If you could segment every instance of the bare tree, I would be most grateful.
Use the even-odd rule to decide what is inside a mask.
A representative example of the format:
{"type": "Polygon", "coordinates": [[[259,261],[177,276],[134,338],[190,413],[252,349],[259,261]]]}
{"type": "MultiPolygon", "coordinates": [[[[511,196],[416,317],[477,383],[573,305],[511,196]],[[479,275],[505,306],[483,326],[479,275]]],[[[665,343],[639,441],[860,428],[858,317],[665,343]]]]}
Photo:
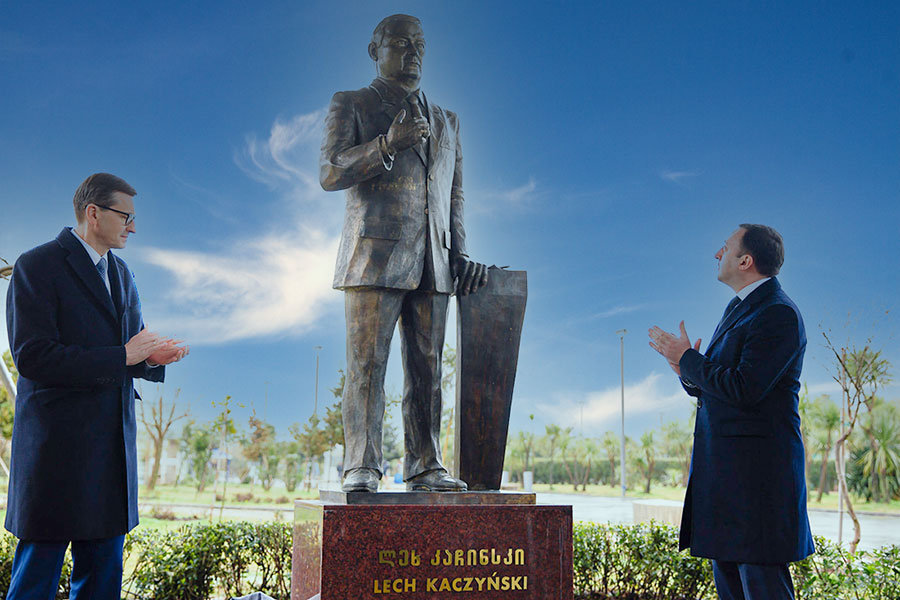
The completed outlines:
{"type": "Polygon", "coordinates": [[[857,422],[861,407],[866,406],[869,411],[876,405],[878,388],[890,382],[889,362],[881,357],[881,351],[872,350],[868,344],[862,348],[835,347],[827,333],[823,332],[827,348],[832,351],[836,359],[833,379],[840,385],[844,399],[845,421],[847,426],[835,443],[835,462],[839,488],[854,526],[854,537],[850,545],[850,552],[854,554],[861,537],[860,523],[853,507],[847,486],[846,474],[842,458],[846,449],[846,442],[851,435],[857,422]]]}
{"type": "Polygon", "coordinates": [[[165,410],[163,398],[164,394],[162,386],[158,386],[159,395],[157,401],[151,405],[151,418],[147,419],[145,411],[145,403],[141,402],[140,420],[152,440],[153,448],[153,461],[150,476],[147,481],[147,490],[154,490],[158,478],[162,454],[166,437],[172,424],[177,421],[188,416],[188,411],[176,416],[177,399],[180,393],[180,389],[176,389],[173,399],[168,411],[165,410]]]}

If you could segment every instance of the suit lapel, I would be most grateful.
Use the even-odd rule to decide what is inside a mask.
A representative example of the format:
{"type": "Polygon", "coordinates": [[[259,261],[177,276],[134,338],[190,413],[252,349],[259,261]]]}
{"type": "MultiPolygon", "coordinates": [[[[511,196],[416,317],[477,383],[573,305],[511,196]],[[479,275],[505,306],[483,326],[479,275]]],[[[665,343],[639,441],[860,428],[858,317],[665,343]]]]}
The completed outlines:
{"type": "Polygon", "coordinates": [[[781,287],[773,276],[771,279],[763,284],[755,290],[745,299],[737,305],[725,319],[715,333],[708,346],[707,350],[711,349],[723,335],[733,327],[738,320],[749,312],[757,304],[781,287]]]}
{"type": "MultiPolygon", "coordinates": [[[[442,112],[438,109],[426,102],[427,111],[429,116],[431,131],[428,146],[428,161],[425,166],[432,166],[437,164],[436,157],[440,145],[445,133],[445,122],[442,112]]],[[[424,93],[420,93],[424,102],[424,93]]]]}
{"type": "Polygon", "coordinates": [[[95,300],[110,318],[117,321],[117,314],[110,295],[86,251],[76,239],[71,231],[66,228],[56,237],[59,244],[68,251],[67,261],[75,273],[82,281],[90,291],[95,300]]]}
{"type": "Polygon", "coordinates": [[[109,251],[110,262],[115,266],[108,271],[110,282],[110,291],[117,314],[120,320],[124,311],[125,301],[125,287],[123,283],[126,275],[123,264],[109,251]]]}

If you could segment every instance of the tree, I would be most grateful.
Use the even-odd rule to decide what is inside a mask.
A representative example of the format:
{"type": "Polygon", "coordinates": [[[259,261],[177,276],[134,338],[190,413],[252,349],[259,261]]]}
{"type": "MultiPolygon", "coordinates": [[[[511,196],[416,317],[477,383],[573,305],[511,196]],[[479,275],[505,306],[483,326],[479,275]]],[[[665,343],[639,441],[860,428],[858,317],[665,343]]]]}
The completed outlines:
{"type": "Polygon", "coordinates": [[[601,444],[610,467],[609,476],[609,485],[615,487],[616,483],[616,461],[620,454],[620,441],[613,432],[606,431],[602,439],[601,444]]]}
{"type": "Polygon", "coordinates": [[[545,425],[545,435],[544,440],[548,447],[549,463],[549,479],[550,489],[553,489],[554,479],[554,462],[555,452],[557,448],[557,444],[562,433],[562,428],[558,425],[555,424],[545,425]]]}
{"type": "Polygon", "coordinates": [[[808,417],[811,422],[813,432],[809,441],[814,451],[820,454],[821,460],[816,501],[820,503],[826,488],[827,466],[834,443],[834,436],[840,424],[840,411],[837,405],[827,396],[823,395],[816,398],[813,402],[808,412],[808,417]]]}
{"type": "Polygon", "coordinates": [[[900,418],[895,407],[887,404],[880,404],[870,414],[870,423],[866,430],[869,446],[862,449],[857,460],[862,468],[862,474],[869,479],[867,487],[872,498],[877,502],[889,502],[900,489],[900,462],[900,418]]]}
{"type": "Polygon", "coordinates": [[[297,422],[290,427],[290,433],[298,444],[307,461],[308,471],[306,486],[307,491],[311,489],[312,462],[320,462],[321,457],[328,448],[326,434],[319,426],[320,419],[314,412],[302,429],[297,422]]]}
{"type": "Polygon", "coordinates": [[[593,462],[597,449],[594,441],[589,438],[579,437],[564,445],[560,443],[560,448],[563,455],[563,460],[575,491],[577,491],[580,484],[583,491],[586,491],[586,486],[590,477],[593,462]],[[571,467],[566,456],[566,449],[571,460],[571,467]]]}
{"type": "Polygon", "coordinates": [[[153,447],[153,461],[150,475],[147,481],[147,491],[153,491],[159,476],[160,464],[165,442],[170,428],[174,422],[189,416],[189,410],[176,416],[177,399],[180,393],[180,389],[176,389],[169,411],[165,410],[163,398],[163,386],[157,386],[158,398],[155,404],[151,404],[151,418],[147,419],[145,411],[145,402],[141,402],[139,417],[141,422],[151,439],[153,447]]]}
{"type": "Polygon", "coordinates": [[[9,264],[6,260],[0,257],[0,262],[1,260],[4,266],[0,266],[0,279],[8,279],[11,274],[12,274],[13,266],[9,264]]]}
{"type": "Polygon", "coordinates": [[[644,492],[649,494],[651,490],[651,484],[656,462],[656,451],[652,431],[648,431],[642,434],[639,450],[634,453],[633,463],[637,466],[643,477],[645,482],[644,492]]]}
{"type": "MultiPolygon", "coordinates": [[[[339,372],[340,377],[338,385],[331,390],[336,400],[332,406],[326,408],[326,415],[324,421],[324,429],[327,442],[329,449],[332,449],[339,445],[343,446],[345,442],[344,437],[342,410],[342,398],[345,381],[345,374],[342,368],[339,372]]],[[[331,454],[329,454],[329,462],[327,467],[328,477],[329,481],[332,467],[331,460],[331,454]]]]}
{"type": "MultiPolygon", "coordinates": [[[[213,423],[213,431],[220,436],[221,442],[220,450],[225,462],[225,472],[223,480],[223,488],[219,519],[222,520],[223,516],[225,500],[227,492],[227,483],[229,472],[228,436],[238,433],[231,414],[231,396],[227,394],[223,401],[219,402],[212,401],[212,407],[221,407],[221,411],[217,416],[213,423]]],[[[221,460],[216,460],[216,477],[214,486],[214,490],[218,483],[221,466],[221,460]]]]}
{"type": "Polygon", "coordinates": [[[665,453],[671,458],[676,458],[679,462],[681,473],[681,486],[687,486],[690,470],[690,465],[693,440],[692,428],[689,423],[693,420],[693,416],[689,421],[687,426],[678,421],[670,421],[665,423],[662,427],[662,446],[665,453]]]}
{"type": "MultiPolygon", "coordinates": [[[[0,445],[0,454],[6,454],[12,435],[15,407],[14,397],[16,384],[18,379],[18,373],[13,362],[10,351],[2,352],[0,370],[5,364],[6,370],[2,375],[3,383],[0,387],[0,438],[0,445]]],[[[4,459],[0,458],[0,466],[8,477],[10,472],[4,459]]]]}
{"type": "Polygon", "coordinates": [[[271,486],[271,479],[268,479],[268,466],[271,446],[275,444],[275,427],[259,419],[254,410],[248,420],[249,428],[249,435],[246,442],[243,446],[242,452],[246,459],[257,466],[257,476],[260,480],[264,489],[268,490],[271,486]]]}
{"type": "Polygon", "coordinates": [[[833,379],[840,385],[846,410],[847,428],[836,441],[835,463],[840,490],[854,526],[854,538],[850,545],[850,552],[855,554],[861,535],[861,530],[858,518],[854,510],[847,485],[847,477],[842,460],[845,450],[845,445],[856,425],[861,407],[866,406],[870,411],[875,404],[879,388],[890,382],[890,363],[881,356],[881,351],[875,351],[867,344],[863,347],[839,348],[833,344],[827,333],[823,332],[827,347],[835,357],[833,379]]]}
{"type": "Polygon", "coordinates": [[[197,426],[193,420],[185,425],[182,432],[182,446],[187,449],[187,454],[190,458],[190,467],[196,482],[196,489],[199,494],[204,490],[209,480],[209,471],[208,467],[212,456],[213,448],[212,438],[209,427],[197,426]]]}
{"type": "Polygon", "coordinates": [[[283,458],[283,479],[287,491],[291,493],[295,491],[296,487],[300,480],[301,474],[301,450],[298,442],[295,441],[279,442],[281,448],[279,453],[283,458]]]}

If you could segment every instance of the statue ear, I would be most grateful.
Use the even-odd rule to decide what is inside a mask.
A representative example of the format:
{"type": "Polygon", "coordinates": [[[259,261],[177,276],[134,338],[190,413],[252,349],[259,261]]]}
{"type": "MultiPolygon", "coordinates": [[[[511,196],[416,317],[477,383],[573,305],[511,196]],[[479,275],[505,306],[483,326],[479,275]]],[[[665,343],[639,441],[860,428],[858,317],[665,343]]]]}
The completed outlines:
{"type": "Polygon", "coordinates": [[[375,43],[374,42],[370,42],[368,46],[368,53],[370,57],[372,60],[377,62],[377,48],[375,43]]]}

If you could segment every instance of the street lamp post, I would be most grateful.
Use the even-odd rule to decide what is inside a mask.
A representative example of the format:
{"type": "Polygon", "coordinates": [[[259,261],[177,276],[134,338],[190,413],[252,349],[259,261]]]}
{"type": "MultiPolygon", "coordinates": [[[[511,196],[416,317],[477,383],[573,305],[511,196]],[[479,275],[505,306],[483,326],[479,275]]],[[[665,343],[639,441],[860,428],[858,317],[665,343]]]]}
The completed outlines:
{"type": "Polygon", "coordinates": [[[314,414],[317,414],[317,405],[318,383],[319,361],[319,352],[322,348],[322,346],[318,345],[316,347],[315,345],[316,357],[315,382],[314,403],[314,414]]]}
{"type": "Polygon", "coordinates": [[[626,455],[625,432],[625,413],[624,390],[624,337],[627,333],[627,329],[621,329],[615,333],[620,337],[620,368],[621,390],[621,439],[620,460],[621,464],[620,473],[621,497],[625,499],[626,491],[626,480],[625,467],[626,455]]]}
{"type": "MultiPolygon", "coordinates": [[[[317,417],[317,404],[318,382],[319,358],[319,352],[322,348],[322,346],[318,345],[314,347],[316,354],[315,380],[314,397],[314,411],[313,415],[317,417]]],[[[310,489],[311,485],[312,465],[312,441],[314,432],[312,431],[312,427],[310,427],[310,440],[309,445],[310,457],[308,465],[307,485],[307,489],[310,489]]]]}

